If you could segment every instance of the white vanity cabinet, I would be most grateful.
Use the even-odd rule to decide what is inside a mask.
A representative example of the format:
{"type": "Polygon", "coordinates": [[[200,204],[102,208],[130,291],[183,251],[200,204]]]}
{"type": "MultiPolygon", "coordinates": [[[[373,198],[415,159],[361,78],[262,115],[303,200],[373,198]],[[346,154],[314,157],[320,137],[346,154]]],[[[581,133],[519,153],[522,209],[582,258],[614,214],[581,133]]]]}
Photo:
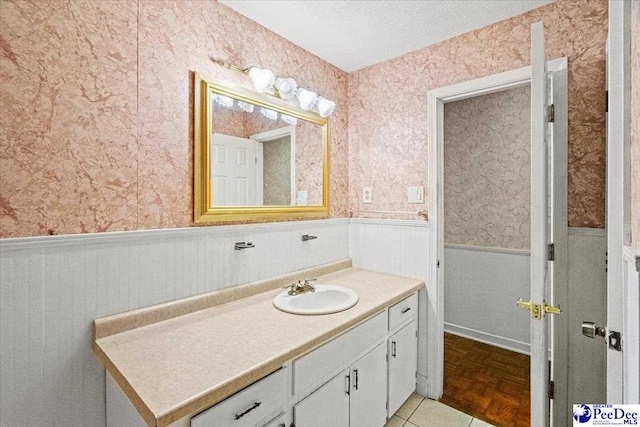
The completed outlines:
{"type": "MultiPolygon", "coordinates": [[[[279,369],[199,413],[187,415],[172,423],[170,427],[312,427],[382,427],[414,391],[416,386],[417,350],[417,294],[414,293],[396,304],[380,311],[322,345],[286,363],[279,369]]],[[[107,427],[143,427],[147,425],[111,376],[107,374],[107,427]]]]}
{"type": "Polygon", "coordinates": [[[417,358],[417,320],[413,320],[393,334],[388,340],[388,417],[392,416],[415,390],[416,382],[417,358]]]}
{"type": "Polygon", "coordinates": [[[328,426],[361,427],[383,426],[386,421],[386,346],[382,343],[356,361],[350,367],[339,374],[310,395],[294,406],[294,422],[296,427],[324,427],[328,426]]]}
{"type": "Polygon", "coordinates": [[[350,427],[384,426],[386,419],[387,377],[386,346],[382,343],[353,364],[351,370],[350,415],[350,427]]]}
{"type": "MultiPolygon", "coordinates": [[[[222,426],[245,427],[253,427],[257,425],[265,425],[264,419],[274,413],[283,410],[287,402],[287,384],[289,377],[287,368],[283,368],[262,379],[223,401],[197,415],[191,419],[191,427],[213,427],[222,426]]],[[[272,425],[271,421],[266,425],[272,425]]]]}
{"type": "Polygon", "coordinates": [[[347,369],[340,373],[309,396],[294,406],[293,413],[296,427],[324,427],[328,426],[337,427],[349,427],[350,409],[350,401],[349,397],[350,389],[350,371],[347,369]]]}

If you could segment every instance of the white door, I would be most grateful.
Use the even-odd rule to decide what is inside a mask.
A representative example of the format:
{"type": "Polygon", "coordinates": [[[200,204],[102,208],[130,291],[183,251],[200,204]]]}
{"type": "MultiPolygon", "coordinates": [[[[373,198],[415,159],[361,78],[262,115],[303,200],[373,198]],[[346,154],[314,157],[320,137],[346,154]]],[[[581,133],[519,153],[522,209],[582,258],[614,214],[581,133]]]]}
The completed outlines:
{"type": "Polygon", "coordinates": [[[257,142],[250,139],[214,133],[211,144],[211,198],[213,206],[247,206],[256,205],[257,166],[256,156],[257,142]]]}
{"type": "Polygon", "coordinates": [[[350,376],[349,368],[335,377],[312,394],[294,406],[294,422],[296,427],[349,427],[349,410],[350,376]]]}
{"type": "Polygon", "coordinates": [[[607,404],[639,403],[640,398],[639,321],[638,279],[633,260],[625,261],[624,246],[627,240],[626,219],[629,215],[628,209],[629,163],[626,147],[630,147],[630,103],[629,99],[630,71],[629,63],[630,53],[631,2],[609,1],[609,36],[607,54],[607,82],[609,110],[607,116],[607,277],[607,320],[606,331],[601,331],[605,335],[607,374],[607,404]]]}
{"type": "Polygon", "coordinates": [[[390,337],[388,341],[388,386],[388,418],[393,415],[415,390],[416,386],[417,350],[416,321],[414,320],[390,337]]]}
{"type": "Polygon", "coordinates": [[[383,342],[352,365],[351,374],[350,417],[350,427],[382,427],[386,424],[387,413],[385,408],[387,393],[387,380],[386,345],[383,342]]]}
{"type": "Polygon", "coordinates": [[[544,42],[543,22],[538,22],[531,26],[531,262],[531,289],[529,310],[531,314],[531,423],[532,427],[541,427],[549,425],[549,399],[548,395],[549,365],[548,353],[549,345],[549,333],[546,312],[546,303],[549,299],[547,294],[552,295],[552,278],[548,273],[548,259],[550,228],[548,195],[549,197],[548,160],[548,87],[547,66],[544,42]]]}

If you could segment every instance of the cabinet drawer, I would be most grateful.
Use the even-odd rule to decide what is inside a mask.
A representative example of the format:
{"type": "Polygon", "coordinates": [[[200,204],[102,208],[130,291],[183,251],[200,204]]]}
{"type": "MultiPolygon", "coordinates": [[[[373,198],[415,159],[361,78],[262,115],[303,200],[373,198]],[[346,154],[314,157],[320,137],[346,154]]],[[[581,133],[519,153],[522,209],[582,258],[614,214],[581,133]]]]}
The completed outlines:
{"type": "Polygon", "coordinates": [[[389,308],[389,330],[392,330],[404,323],[406,321],[415,317],[418,305],[418,297],[417,293],[415,293],[389,308]]]}
{"type": "Polygon", "coordinates": [[[287,368],[282,368],[237,393],[191,419],[191,427],[215,427],[219,426],[240,427],[248,427],[256,425],[259,421],[283,409],[287,399],[287,368]]]}
{"type": "Polygon", "coordinates": [[[320,347],[293,362],[294,386],[294,394],[301,392],[341,367],[348,363],[369,345],[386,335],[387,319],[387,312],[384,311],[320,347]]]}

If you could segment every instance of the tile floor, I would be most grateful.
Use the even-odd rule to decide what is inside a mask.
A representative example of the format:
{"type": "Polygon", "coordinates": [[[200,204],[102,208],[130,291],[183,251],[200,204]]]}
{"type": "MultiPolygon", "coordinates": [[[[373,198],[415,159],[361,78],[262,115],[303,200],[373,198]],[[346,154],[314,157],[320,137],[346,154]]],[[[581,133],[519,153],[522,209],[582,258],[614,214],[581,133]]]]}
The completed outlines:
{"type": "Polygon", "coordinates": [[[384,427],[487,427],[492,425],[483,421],[476,419],[471,416],[436,401],[413,394],[387,423],[384,427]]]}

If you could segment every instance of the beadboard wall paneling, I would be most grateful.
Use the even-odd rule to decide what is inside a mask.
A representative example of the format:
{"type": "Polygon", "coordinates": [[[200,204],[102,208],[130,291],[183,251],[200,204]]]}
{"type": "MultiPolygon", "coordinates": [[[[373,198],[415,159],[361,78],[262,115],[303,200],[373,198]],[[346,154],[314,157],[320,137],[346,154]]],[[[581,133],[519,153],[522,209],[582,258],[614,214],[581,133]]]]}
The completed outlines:
{"type": "Polygon", "coordinates": [[[583,321],[592,321],[599,325],[606,325],[606,272],[605,268],[606,236],[604,229],[580,228],[569,228],[568,243],[568,305],[564,314],[568,316],[569,364],[568,368],[569,394],[568,403],[583,402],[606,402],[605,384],[606,363],[605,346],[601,339],[590,339],[581,334],[581,325],[583,321]]]}
{"type": "Polygon", "coordinates": [[[640,249],[636,249],[627,245],[624,249],[624,273],[625,281],[623,297],[625,304],[623,308],[623,372],[631,373],[635,372],[636,376],[630,375],[625,375],[623,394],[623,403],[632,404],[637,404],[640,400],[640,325],[637,323],[640,318],[640,249]]]}
{"type": "Polygon", "coordinates": [[[433,291],[435,287],[427,283],[428,269],[429,234],[430,230],[429,223],[421,220],[400,220],[352,218],[349,229],[349,251],[354,267],[419,279],[425,281],[427,287],[419,291],[418,338],[418,372],[417,391],[421,394],[426,396],[427,383],[427,343],[431,340],[427,335],[427,321],[436,321],[434,310],[427,308],[432,303],[427,297],[429,290],[433,291]]]}
{"type": "Polygon", "coordinates": [[[528,251],[497,252],[483,247],[470,248],[453,245],[445,247],[444,258],[445,285],[444,298],[445,331],[515,351],[530,354],[530,318],[515,306],[515,301],[520,297],[527,299],[530,293],[530,256],[528,251]]]}
{"type": "Polygon", "coordinates": [[[105,373],[92,354],[92,321],[96,318],[146,306],[225,288],[347,258],[349,254],[348,218],[325,220],[214,227],[206,227],[11,239],[0,240],[0,425],[10,427],[105,427],[105,373]],[[240,251],[234,250],[234,242],[251,240],[257,247],[240,251]],[[300,240],[303,234],[317,235],[318,239],[307,242],[300,240]]]}

